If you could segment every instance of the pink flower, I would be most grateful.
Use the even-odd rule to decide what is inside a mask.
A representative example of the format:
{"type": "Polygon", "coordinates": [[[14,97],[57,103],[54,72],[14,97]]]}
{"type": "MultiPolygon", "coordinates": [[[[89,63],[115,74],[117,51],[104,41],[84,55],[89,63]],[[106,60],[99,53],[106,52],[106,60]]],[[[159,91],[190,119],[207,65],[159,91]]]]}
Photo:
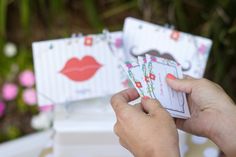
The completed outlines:
{"type": "Polygon", "coordinates": [[[132,68],[132,64],[130,62],[126,62],[126,67],[127,65],[128,69],[132,68]]]}
{"type": "Polygon", "coordinates": [[[48,112],[53,110],[54,108],[53,104],[47,104],[49,105],[40,106],[39,109],[41,112],[48,112]]]}
{"type": "Polygon", "coordinates": [[[7,83],[3,85],[2,91],[2,95],[3,99],[6,99],[4,100],[9,101],[15,99],[18,93],[18,89],[16,85],[12,83],[7,83]]]}
{"type": "Polygon", "coordinates": [[[203,55],[204,54],[205,54],[207,48],[204,44],[200,44],[202,45],[198,48],[199,53],[203,55]]]}
{"type": "Polygon", "coordinates": [[[115,46],[116,48],[120,48],[121,47],[123,43],[121,38],[117,38],[115,41],[115,46]]]}
{"type": "Polygon", "coordinates": [[[22,86],[28,87],[32,87],[35,83],[35,78],[34,73],[30,70],[26,70],[22,72],[19,77],[19,82],[20,82],[22,86]]]}
{"type": "Polygon", "coordinates": [[[151,61],[156,62],[157,62],[157,58],[153,56],[151,56],[151,61]]]}
{"type": "Polygon", "coordinates": [[[23,99],[26,104],[31,105],[37,104],[36,103],[37,101],[35,89],[31,89],[33,88],[29,89],[25,89],[23,92],[23,99]]]}
{"type": "Polygon", "coordinates": [[[4,113],[5,109],[5,104],[2,102],[0,102],[0,117],[2,117],[4,113]]]}

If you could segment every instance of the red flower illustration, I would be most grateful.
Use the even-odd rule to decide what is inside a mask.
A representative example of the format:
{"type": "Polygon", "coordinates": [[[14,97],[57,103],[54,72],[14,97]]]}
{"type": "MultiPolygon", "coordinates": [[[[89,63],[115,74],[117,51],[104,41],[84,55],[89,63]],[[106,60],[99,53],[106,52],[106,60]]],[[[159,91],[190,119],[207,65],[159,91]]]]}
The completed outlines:
{"type": "Polygon", "coordinates": [[[155,80],[155,75],[151,73],[150,72],[150,76],[149,74],[150,79],[155,80]]]}
{"type": "Polygon", "coordinates": [[[93,38],[91,37],[85,37],[84,41],[84,45],[87,46],[92,46],[93,42],[93,38]]]}
{"type": "Polygon", "coordinates": [[[171,39],[176,40],[174,41],[178,41],[180,34],[178,31],[173,31],[171,34],[171,39]]]}
{"type": "Polygon", "coordinates": [[[142,88],[142,86],[141,82],[135,82],[136,87],[138,88],[142,88]]]}
{"type": "Polygon", "coordinates": [[[145,81],[148,82],[149,82],[149,77],[147,76],[145,76],[145,81]]]}

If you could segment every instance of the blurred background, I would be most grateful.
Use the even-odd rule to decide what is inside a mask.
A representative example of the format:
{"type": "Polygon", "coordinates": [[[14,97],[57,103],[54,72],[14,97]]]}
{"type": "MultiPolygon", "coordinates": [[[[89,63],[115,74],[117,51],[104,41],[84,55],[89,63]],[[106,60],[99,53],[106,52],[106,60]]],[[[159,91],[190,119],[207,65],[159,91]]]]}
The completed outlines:
{"type": "Polygon", "coordinates": [[[104,27],[111,31],[121,30],[123,26],[124,18],[128,16],[132,16],[161,25],[167,24],[173,26],[178,30],[202,36],[207,37],[213,40],[213,47],[210,54],[205,75],[205,77],[220,84],[233,99],[236,100],[236,11],[236,0],[134,0],[0,0],[0,143],[6,141],[11,140],[29,133],[48,128],[51,124],[51,117],[45,112],[49,109],[38,109],[36,105],[35,85],[33,67],[32,52],[31,45],[33,41],[45,40],[68,37],[75,33],[79,33],[88,34],[101,32],[104,27]]]}

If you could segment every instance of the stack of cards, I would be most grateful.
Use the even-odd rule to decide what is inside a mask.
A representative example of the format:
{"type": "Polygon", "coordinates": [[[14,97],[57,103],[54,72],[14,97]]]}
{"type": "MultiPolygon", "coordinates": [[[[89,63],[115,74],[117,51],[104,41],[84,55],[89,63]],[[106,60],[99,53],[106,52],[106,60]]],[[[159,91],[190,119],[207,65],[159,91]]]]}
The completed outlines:
{"type": "Polygon", "coordinates": [[[175,91],[167,85],[166,80],[166,75],[170,73],[177,78],[182,78],[183,76],[181,66],[177,63],[171,60],[149,55],[147,55],[144,57],[138,56],[137,62],[134,61],[130,62],[126,62],[123,66],[124,70],[127,72],[128,76],[132,83],[139,93],[141,97],[146,96],[159,100],[161,104],[173,117],[185,119],[189,118],[190,114],[187,102],[185,93],[175,91]]]}

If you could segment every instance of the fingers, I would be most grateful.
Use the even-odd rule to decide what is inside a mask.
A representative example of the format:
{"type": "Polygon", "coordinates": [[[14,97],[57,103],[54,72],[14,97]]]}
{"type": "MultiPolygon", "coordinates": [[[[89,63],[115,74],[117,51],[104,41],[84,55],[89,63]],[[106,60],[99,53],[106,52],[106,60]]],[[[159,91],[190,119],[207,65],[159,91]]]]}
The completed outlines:
{"type": "Polygon", "coordinates": [[[194,78],[188,75],[184,75],[183,74],[184,78],[189,79],[194,79],[194,78]]]}
{"type": "Polygon", "coordinates": [[[137,111],[142,112],[144,111],[142,106],[141,103],[139,103],[134,105],[133,104],[133,109],[134,107],[137,111]]]}
{"type": "Polygon", "coordinates": [[[143,107],[144,111],[147,112],[147,113],[153,115],[151,114],[155,114],[156,111],[162,107],[159,101],[158,101],[154,99],[148,98],[142,98],[141,102],[143,107]]]}
{"type": "Polygon", "coordinates": [[[122,128],[121,130],[120,126],[118,121],[114,126],[113,130],[114,128],[114,132],[119,138],[119,143],[124,147],[127,149],[129,149],[128,145],[126,144],[125,139],[124,141],[122,135],[121,137],[122,133],[122,128]]]}
{"type": "Polygon", "coordinates": [[[168,74],[166,78],[167,84],[172,88],[177,91],[179,91],[187,93],[191,93],[194,83],[197,80],[188,76],[184,76],[186,77],[183,79],[178,79],[174,76],[172,74],[168,74]]]}
{"type": "Polygon", "coordinates": [[[118,137],[120,132],[121,131],[119,126],[119,122],[116,122],[116,123],[113,128],[113,131],[118,137]]]}
{"type": "Polygon", "coordinates": [[[122,146],[128,150],[129,150],[129,148],[125,141],[120,138],[119,137],[119,142],[122,146]]]}
{"type": "Polygon", "coordinates": [[[111,100],[111,104],[116,114],[122,110],[126,108],[129,108],[128,102],[129,102],[138,98],[139,96],[138,92],[134,88],[130,88],[125,90],[124,90],[118,93],[113,96],[112,96],[111,100]]]}
{"type": "Polygon", "coordinates": [[[185,131],[184,129],[184,125],[183,127],[185,121],[187,120],[183,119],[180,119],[176,118],[175,121],[175,123],[178,129],[185,131]]]}

